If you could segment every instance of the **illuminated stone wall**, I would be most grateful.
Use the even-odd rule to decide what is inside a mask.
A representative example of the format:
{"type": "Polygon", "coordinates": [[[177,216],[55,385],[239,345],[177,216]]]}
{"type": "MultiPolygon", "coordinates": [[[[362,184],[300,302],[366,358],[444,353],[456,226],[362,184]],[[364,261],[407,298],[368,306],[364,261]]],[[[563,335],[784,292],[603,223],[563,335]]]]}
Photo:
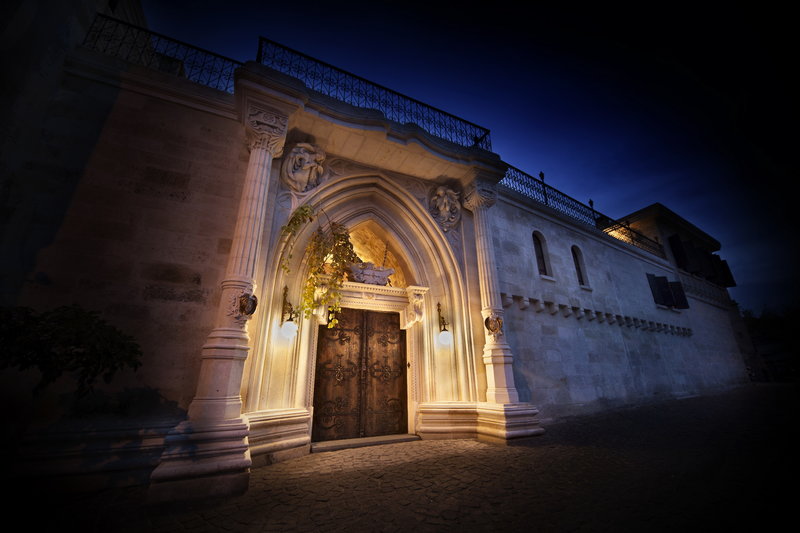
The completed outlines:
{"type": "Polygon", "coordinates": [[[686,291],[690,309],[673,309],[655,304],[647,278],[648,273],[676,281],[680,279],[676,268],[662,259],[576,223],[547,208],[504,195],[495,208],[495,246],[509,340],[515,355],[515,380],[521,399],[537,406],[546,418],[622,404],[633,404],[660,397],[686,395],[726,387],[746,380],[746,373],[729,315],[730,305],[686,291]],[[539,275],[531,236],[535,230],[543,235],[552,271],[548,277],[539,275]],[[571,250],[577,244],[584,256],[586,286],[579,286],[571,250]]]}

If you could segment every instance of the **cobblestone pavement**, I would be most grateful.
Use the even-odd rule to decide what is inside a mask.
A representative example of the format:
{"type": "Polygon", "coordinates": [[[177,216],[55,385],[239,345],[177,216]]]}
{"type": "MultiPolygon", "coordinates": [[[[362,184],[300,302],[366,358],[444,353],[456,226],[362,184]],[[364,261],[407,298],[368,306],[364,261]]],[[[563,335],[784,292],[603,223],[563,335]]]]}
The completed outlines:
{"type": "Polygon", "coordinates": [[[207,502],[156,507],[143,505],[143,488],[103,493],[39,510],[39,520],[50,517],[58,524],[79,526],[85,531],[388,531],[438,532],[461,531],[767,531],[778,530],[781,520],[790,517],[797,499],[797,439],[791,431],[798,421],[798,389],[794,385],[750,385],[731,392],[659,403],[569,419],[549,426],[546,433],[522,445],[505,446],[469,440],[419,441],[313,454],[253,470],[248,492],[242,496],[207,502]]]}

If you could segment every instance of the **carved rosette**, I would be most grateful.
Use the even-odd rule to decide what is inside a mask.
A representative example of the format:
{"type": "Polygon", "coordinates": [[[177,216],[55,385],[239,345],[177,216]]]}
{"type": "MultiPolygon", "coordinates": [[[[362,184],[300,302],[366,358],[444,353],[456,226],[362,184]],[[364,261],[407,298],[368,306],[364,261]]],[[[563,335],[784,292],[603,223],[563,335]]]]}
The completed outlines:
{"type": "Polygon", "coordinates": [[[274,157],[278,157],[282,154],[288,122],[288,116],[270,109],[253,106],[249,109],[246,120],[248,144],[250,150],[263,149],[269,151],[274,157]]]}
{"type": "Polygon", "coordinates": [[[495,186],[489,182],[481,180],[474,180],[465,191],[464,206],[468,209],[474,212],[477,208],[490,208],[495,204],[497,195],[495,186]]]}
{"type": "Polygon", "coordinates": [[[317,146],[307,143],[297,143],[284,159],[281,169],[281,177],[283,181],[293,191],[302,193],[310,190],[318,186],[322,180],[324,170],[322,164],[326,156],[325,152],[317,146]]]}
{"type": "Polygon", "coordinates": [[[452,228],[459,222],[461,214],[461,205],[459,201],[459,193],[448,187],[444,186],[439,186],[433,188],[428,197],[428,206],[429,212],[444,232],[448,231],[452,228]]]}

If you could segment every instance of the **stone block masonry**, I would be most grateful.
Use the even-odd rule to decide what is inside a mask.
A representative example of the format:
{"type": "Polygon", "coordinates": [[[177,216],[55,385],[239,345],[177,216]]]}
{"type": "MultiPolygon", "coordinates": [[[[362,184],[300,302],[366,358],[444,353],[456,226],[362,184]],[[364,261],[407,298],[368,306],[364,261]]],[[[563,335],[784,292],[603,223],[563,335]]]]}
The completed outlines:
{"type": "Polygon", "coordinates": [[[546,418],[602,409],[610,405],[637,403],[658,395],[691,395],[744,382],[747,376],[730,321],[730,301],[698,297],[699,290],[687,291],[690,308],[678,310],[656,305],[647,281],[648,272],[674,280],[682,279],[674,266],[666,260],[618,242],[599,231],[578,225],[563,217],[513,201],[498,202],[494,233],[504,239],[495,243],[509,343],[516,354],[515,379],[522,400],[536,404],[546,418]],[[534,231],[544,239],[550,272],[546,275],[539,274],[532,237],[534,231]],[[585,264],[584,283],[580,284],[571,251],[572,246],[580,248],[585,264]]]}

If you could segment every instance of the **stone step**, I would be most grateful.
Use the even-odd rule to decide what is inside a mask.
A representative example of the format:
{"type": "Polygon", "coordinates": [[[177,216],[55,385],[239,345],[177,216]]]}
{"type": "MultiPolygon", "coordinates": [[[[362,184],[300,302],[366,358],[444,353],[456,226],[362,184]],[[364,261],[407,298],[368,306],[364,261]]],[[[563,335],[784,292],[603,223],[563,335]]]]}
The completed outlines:
{"type": "Polygon", "coordinates": [[[397,435],[388,435],[369,437],[316,442],[311,444],[311,453],[317,453],[368,446],[420,440],[420,436],[408,434],[399,434],[397,435]]]}

